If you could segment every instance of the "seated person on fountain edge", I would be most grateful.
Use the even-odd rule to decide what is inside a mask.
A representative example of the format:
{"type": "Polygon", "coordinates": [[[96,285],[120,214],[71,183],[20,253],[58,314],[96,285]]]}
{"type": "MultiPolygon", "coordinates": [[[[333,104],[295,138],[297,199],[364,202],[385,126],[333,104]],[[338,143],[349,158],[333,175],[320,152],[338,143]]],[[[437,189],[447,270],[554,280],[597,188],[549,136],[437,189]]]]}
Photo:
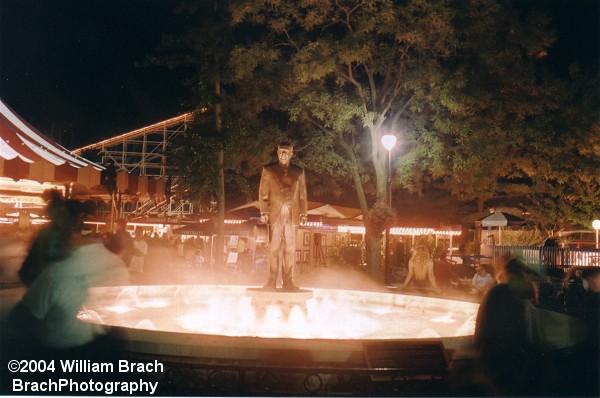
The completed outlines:
{"type": "Polygon", "coordinates": [[[122,259],[107,249],[102,241],[88,236],[83,236],[80,230],[72,234],[70,245],[73,249],[67,258],[50,264],[29,287],[19,303],[15,305],[9,314],[8,327],[13,338],[27,348],[38,348],[43,350],[65,354],[69,352],[86,352],[87,348],[91,350],[97,337],[106,333],[106,328],[79,320],[77,316],[88,297],[90,287],[128,284],[128,271],[122,259]]]}
{"type": "Polygon", "coordinates": [[[473,293],[476,294],[483,295],[485,292],[496,284],[494,278],[489,274],[484,266],[478,265],[476,268],[476,272],[472,279],[473,293]]]}

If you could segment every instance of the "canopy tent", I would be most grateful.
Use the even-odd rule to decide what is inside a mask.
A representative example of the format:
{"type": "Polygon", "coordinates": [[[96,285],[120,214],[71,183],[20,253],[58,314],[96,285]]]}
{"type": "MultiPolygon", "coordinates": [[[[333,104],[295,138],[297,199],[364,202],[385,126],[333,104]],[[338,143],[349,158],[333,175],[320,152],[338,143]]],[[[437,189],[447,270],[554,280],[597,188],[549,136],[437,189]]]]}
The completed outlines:
{"type": "MultiPolygon", "coordinates": [[[[214,235],[216,228],[214,219],[210,219],[205,221],[191,224],[172,230],[172,234],[183,235],[208,236],[214,235]]],[[[258,220],[249,220],[244,222],[228,223],[225,224],[225,235],[237,235],[248,236],[252,234],[254,226],[258,224],[258,220]]]]}
{"type": "MultiPolygon", "coordinates": [[[[350,219],[362,220],[362,212],[360,209],[327,204],[318,202],[314,202],[308,201],[308,215],[319,216],[323,216],[331,218],[350,219]]],[[[228,214],[248,212],[260,216],[258,201],[253,201],[228,211],[228,214]]]]}
{"type": "Polygon", "coordinates": [[[508,213],[502,212],[498,212],[490,215],[480,220],[481,226],[486,227],[495,227],[518,226],[522,226],[526,224],[526,220],[517,216],[508,213]]]}
{"type": "Polygon", "coordinates": [[[526,224],[526,220],[517,216],[508,213],[502,212],[496,212],[492,214],[481,219],[476,222],[477,225],[488,228],[490,231],[492,227],[498,227],[499,231],[499,244],[503,243],[502,242],[502,228],[505,227],[518,226],[522,226],[526,224]]]}
{"type": "Polygon", "coordinates": [[[41,196],[44,190],[53,188],[61,190],[64,194],[70,194],[70,187],[76,185],[94,186],[100,183],[100,173],[104,167],[71,152],[44,135],[24,120],[0,98],[0,180],[0,212],[9,212],[13,209],[28,207],[43,207],[41,196]]]}
{"type": "Polygon", "coordinates": [[[362,211],[357,208],[346,207],[315,202],[310,202],[315,206],[313,207],[309,206],[308,213],[310,215],[319,215],[330,218],[332,218],[362,220],[362,211]]]}
{"type": "MultiPolygon", "coordinates": [[[[362,213],[361,209],[308,201],[308,229],[317,225],[321,229],[328,229],[343,230],[348,232],[364,234],[365,230],[362,213]]],[[[391,228],[390,232],[394,235],[406,235],[415,236],[431,234],[438,236],[447,236],[460,235],[461,231],[460,226],[456,229],[452,227],[415,227],[400,226],[391,228]]],[[[254,201],[230,210],[226,214],[226,218],[244,220],[252,218],[259,218],[260,214],[258,206],[258,201],[254,201]]]]}
{"type": "Polygon", "coordinates": [[[71,186],[90,186],[100,184],[100,173],[104,167],[71,152],[47,137],[28,123],[0,99],[0,212],[10,212],[14,209],[25,208],[40,208],[45,205],[41,196],[46,189],[58,189],[69,196],[71,186]]]}

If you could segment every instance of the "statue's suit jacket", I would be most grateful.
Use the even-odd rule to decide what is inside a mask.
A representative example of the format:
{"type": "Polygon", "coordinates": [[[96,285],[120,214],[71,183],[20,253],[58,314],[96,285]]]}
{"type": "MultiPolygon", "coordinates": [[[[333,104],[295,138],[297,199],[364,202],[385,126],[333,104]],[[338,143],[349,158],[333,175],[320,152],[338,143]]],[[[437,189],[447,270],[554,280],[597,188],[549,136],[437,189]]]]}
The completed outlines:
{"type": "Polygon", "coordinates": [[[277,163],[263,167],[259,189],[259,207],[262,214],[267,213],[269,216],[269,224],[275,223],[280,213],[282,206],[286,203],[291,203],[292,221],[295,225],[299,225],[300,215],[307,215],[307,194],[304,169],[290,164],[287,169],[287,176],[284,175],[284,167],[277,163]]]}

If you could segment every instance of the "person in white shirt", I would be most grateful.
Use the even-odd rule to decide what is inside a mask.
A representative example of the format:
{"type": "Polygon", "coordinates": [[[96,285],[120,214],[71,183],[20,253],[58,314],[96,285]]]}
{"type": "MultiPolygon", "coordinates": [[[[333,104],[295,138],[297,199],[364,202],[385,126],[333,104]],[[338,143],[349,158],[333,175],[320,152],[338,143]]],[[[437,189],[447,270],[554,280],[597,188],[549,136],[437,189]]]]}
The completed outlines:
{"type": "Polygon", "coordinates": [[[73,251],[68,258],[50,264],[35,280],[12,310],[9,319],[12,327],[19,331],[23,339],[31,338],[31,344],[43,349],[62,350],[82,347],[91,343],[99,336],[107,332],[106,328],[79,320],[77,316],[88,297],[88,288],[97,286],[128,285],[128,271],[122,259],[107,249],[101,241],[79,235],[72,242],[73,251]]]}
{"type": "Polygon", "coordinates": [[[137,231],[133,243],[133,252],[132,254],[129,268],[130,272],[144,273],[145,258],[147,254],[148,250],[148,244],[145,240],[142,233],[139,231],[137,231]]]}
{"type": "Polygon", "coordinates": [[[195,252],[194,257],[194,266],[202,268],[206,266],[206,260],[203,254],[202,250],[197,249],[195,252]]]}
{"type": "Polygon", "coordinates": [[[495,282],[491,275],[488,273],[484,266],[478,265],[476,268],[476,272],[472,279],[473,293],[483,295],[487,290],[495,285],[495,282]]]}

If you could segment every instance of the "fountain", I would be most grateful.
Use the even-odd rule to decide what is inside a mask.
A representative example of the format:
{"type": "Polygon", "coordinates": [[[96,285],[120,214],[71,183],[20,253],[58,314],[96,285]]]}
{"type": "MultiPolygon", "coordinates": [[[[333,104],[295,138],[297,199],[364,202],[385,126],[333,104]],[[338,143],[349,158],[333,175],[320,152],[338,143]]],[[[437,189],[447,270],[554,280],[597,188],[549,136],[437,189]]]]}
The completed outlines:
{"type": "MultiPolygon", "coordinates": [[[[369,375],[377,359],[368,356],[378,355],[368,348],[383,344],[383,351],[398,350],[398,344],[413,347],[433,346],[442,348],[442,353],[466,345],[473,334],[478,304],[444,299],[390,293],[327,289],[313,289],[308,299],[296,299],[284,293],[262,297],[243,285],[149,285],[91,288],[89,299],[79,315],[80,320],[111,326],[117,338],[124,342],[128,353],[138,358],[157,359],[170,364],[166,377],[170,384],[185,385],[182,368],[194,368],[196,373],[187,377],[187,385],[192,380],[205,380],[204,387],[227,386],[225,373],[234,371],[237,386],[253,372],[261,391],[280,388],[284,383],[274,375],[279,372],[303,373],[303,390],[310,393],[323,392],[330,381],[323,379],[325,374],[334,375],[338,385],[344,376],[369,375]],[[203,376],[197,374],[198,369],[208,370],[203,376]]],[[[412,362],[416,369],[419,357],[412,362]]],[[[418,350],[409,355],[419,356],[418,350]]]]}

